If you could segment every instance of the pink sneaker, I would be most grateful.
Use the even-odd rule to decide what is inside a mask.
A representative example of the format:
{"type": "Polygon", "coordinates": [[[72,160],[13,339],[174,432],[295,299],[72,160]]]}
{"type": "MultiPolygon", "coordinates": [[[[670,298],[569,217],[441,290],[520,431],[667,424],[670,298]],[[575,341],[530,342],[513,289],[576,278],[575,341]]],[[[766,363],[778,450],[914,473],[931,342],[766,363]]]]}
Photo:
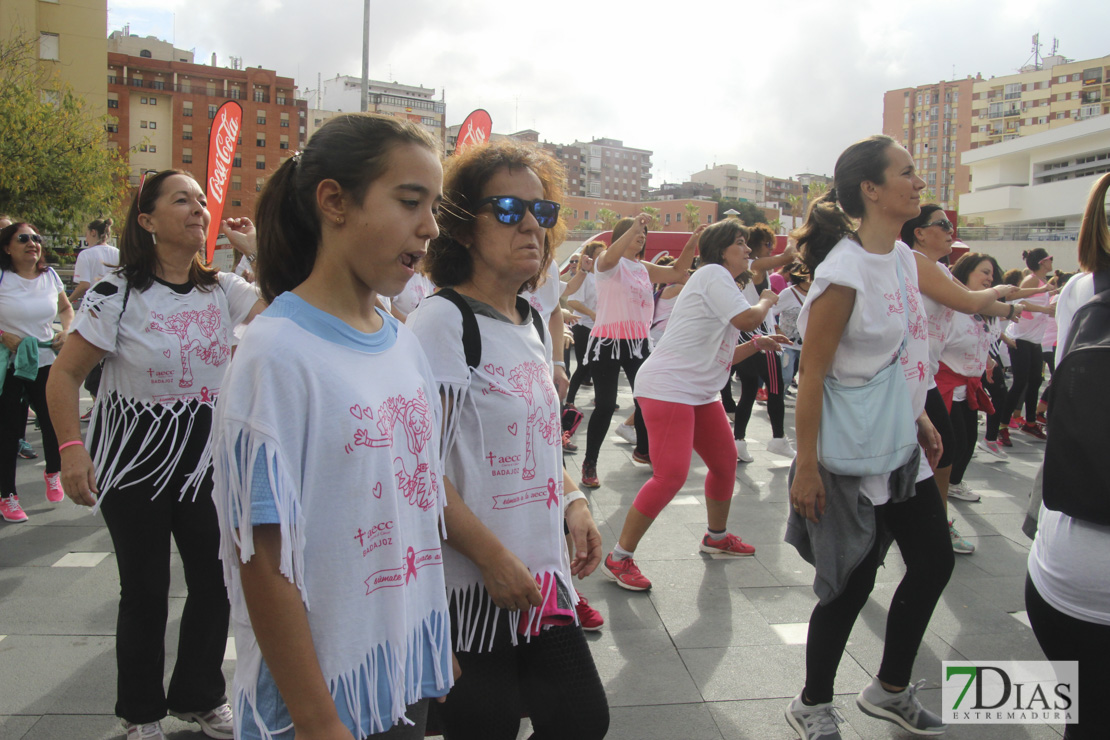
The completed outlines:
{"type": "Polygon", "coordinates": [[[49,502],[56,503],[64,501],[65,495],[60,479],[60,473],[49,474],[45,472],[44,477],[46,485],[46,497],[49,502]]]}
{"type": "Polygon", "coordinates": [[[586,598],[578,593],[579,600],[575,607],[576,612],[580,626],[585,631],[595,632],[600,631],[604,623],[604,619],[598,610],[590,606],[586,598]]]}
{"type": "Polygon", "coordinates": [[[711,540],[708,534],[704,536],[699,548],[701,552],[713,554],[725,554],[739,556],[749,556],[755,554],[755,547],[745,543],[738,537],[728,532],[724,539],[718,540],[711,540]]]}
{"type": "Polygon", "coordinates": [[[603,573],[607,576],[616,581],[619,586],[628,590],[641,591],[650,589],[652,584],[642,573],[631,557],[620,560],[615,559],[611,553],[605,558],[603,573]]]}
{"type": "Polygon", "coordinates": [[[5,497],[0,497],[0,515],[5,521],[13,523],[24,522],[28,520],[28,516],[22,509],[17,495],[13,494],[5,497]]]}

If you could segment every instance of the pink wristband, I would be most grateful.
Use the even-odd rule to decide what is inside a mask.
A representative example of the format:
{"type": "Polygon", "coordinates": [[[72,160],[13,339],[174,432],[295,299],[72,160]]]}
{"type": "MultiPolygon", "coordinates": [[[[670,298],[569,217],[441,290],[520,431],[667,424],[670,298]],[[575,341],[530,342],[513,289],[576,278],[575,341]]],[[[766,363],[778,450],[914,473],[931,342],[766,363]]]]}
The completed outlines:
{"type": "Polygon", "coordinates": [[[59,452],[71,446],[84,446],[82,440],[74,440],[60,444],[58,448],[59,452]]]}

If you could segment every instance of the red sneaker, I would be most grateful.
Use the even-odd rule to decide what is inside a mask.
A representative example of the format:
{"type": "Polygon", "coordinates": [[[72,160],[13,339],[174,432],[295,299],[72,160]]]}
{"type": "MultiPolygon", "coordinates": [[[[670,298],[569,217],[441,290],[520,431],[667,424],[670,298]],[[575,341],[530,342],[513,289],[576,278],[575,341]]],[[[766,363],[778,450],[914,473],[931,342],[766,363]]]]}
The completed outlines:
{"type": "Polygon", "coordinates": [[[767,389],[761,387],[757,392],[755,398],[756,401],[762,403],[766,403],[768,399],[767,389]]]}
{"type": "Polygon", "coordinates": [[[1021,427],[1021,431],[1026,433],[1042,441],[1047,439],[1047,436],[1042,428],[1036,424],[1023,424],[1021,427]]]}
{"type": "Polygon", "coordinates": [[[1009,428],[1014,429],[1020,429],[1024,423],[1024,419],[1019,416],[1012,416],[1009,422],[1009,428]]]}
{"type": "Polygon", "coordinates": [[[611,553],[605,558],[603,573],[610,578],[617,582],[619,586],[628,590],[641,591],[650,589],[652,584],[641,572],[631,557],[620,560],[614,559],[611,553]]]}
{"type": "Polygon", "coordinates": [[[586,598],[578,593],[579,601],[575,607],[579,623],[583,631],[595,632],[600,631],[605,621],[599,611],[590,606],[586,598]]]}
{"type": "Polygon", "coordinates": [[[755,547],[745,543],[738,537],[728,532],[724,539],[718,540],[712,540],[708,534],[704,536],[699,548],[701,552],[713,554],[725,554],[739,556],[749,556],[755,554],[755,547]]]}
{"type": "Polygon", "coordinates": [[[634,463],[642,464],[651,466],[651,462],[650,455],[641,453],[637,450],[634,450],[632,457],[634,463]]]}
{"type": "Polygon", "coordinates": [[[998,442],[1005,447],[1011,447],[1013,446],[1008,428],[1000,428],[998,434],[998,442]]]}
{"type": "Polygon", "coordinates": [[[584,462],[582,466],[582,473],[581,486],[584,488],[595,489],[600,487],[600,483],[597,474],[596,463],[586,463],[584,462]]]}

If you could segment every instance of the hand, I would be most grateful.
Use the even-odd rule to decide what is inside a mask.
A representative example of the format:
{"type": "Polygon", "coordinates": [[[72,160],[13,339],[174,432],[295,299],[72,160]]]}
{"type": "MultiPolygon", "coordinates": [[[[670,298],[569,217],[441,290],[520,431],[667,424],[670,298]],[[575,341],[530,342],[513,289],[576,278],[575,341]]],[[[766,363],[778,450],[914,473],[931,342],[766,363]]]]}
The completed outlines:
{"type": "Polygon", "coordinates": [[[251,257],[256,255],[257,249],[256,245],[257,237],[255,227],[252,221],[246,217],[226,218],[221,221],[221,230],[227,237],[232,247],[237,251],[246,256],[251,257]]]}
{"type": "Polygon", "coordinates": [[[693,237],[699,239],[703,231],[708,228],[708,224],[701,224],[697,226],[693,233],[693,237]]]}
{"type": "Polygon", "coordinates": [[[59,352],[69,334],[66,332],[59,332],[54,335],[51,343],[51,347],[55,352],[59,352]]]}
{"type": "Polygon", "coordinates": [[[553,379],[561,404],[565,399],[569,390],[569,379],[565,367],[556,364],[553,371],[553,379]]]}
{"type": "Polygon", "coordinates": [[[930,467],[935,468],[943,452],[943,444],[940,435],[925,413],[917,419],[917,435],[919,443],[926,455],[930,467]]]}
{"type": "Polygon", "coordinates": [[[757,335],[753,337],[752,341],[756,348],[760,350],[776,352],[780,350],[781,345],[787,345],[791,344],[790,339],[784,335],[780,334],[775,334],[771,335],[757,335]]]}
{"type": "Polygon", "coordinates": [[[793,239],[789,239],[787,245],[782,254],[790,256],[797,256],[797,247],[795,242],[793,239]]]}
{"type": "Polygon", "coordinates": [[[994,372],[997,367],[997,363],[992,359],[988,358],[987,366],[985,375],[988,382],[992,383],[994,382],[993,378],[994,372]]]}
{"type": "Polygon", "coordinates": [[[825,509],[826,501],[826,492],[815,464],[814,465],[805,467],[799,466],[796,470],[796,474],[790,489],[790,501],[794,510],[811,522],[817,524],[825,509]]]}
{"type": "Polygon", "coordinates": [[[562,309],[563,315],[564,325],[569,326],[576,324],[580,321],[579,317],[566,309],[562,309]]]}
{"type": "Polygon", "coordinates": [[[9,331],[5,331],[0,338],[4,345],[10,352],[14,353],[18,351],[19,345],[23,338],[23,337],[15,333],[9,331]]]}
{"type": "Polygon", "coordinates": [[[503,549],[502,553],[486,566],[480,569],[487,590],[493,603],[500,608],[517,611],[542,605],[543,599],[537,582],[522,561],[508,549],[503,549]]]}
{"type": "Polygon", "coordinates": [[[642,212],[634,218],[634,222],[630,230],[634,231],[635,234],[644,236],[645,238],[648,231],[648,227],[652,220],[652,217],[645,213],[642,212]]]}
{"type": "Polygon", "coordinates": [[[579,271],[591,272],[593,268],[594,260],[585,254],[580,254],[579,259],[579,271]]]}
{"type": "Polygon", "coordinates": [[[579,499],[568,506],[565,515],[567,526],[575,545],[575,553],[571,563],[571,574],[583,579],[590,575],[602,560],[602,540],[585,499],[579,499]]]}
{"type": "Polygon", "coordinates": [[[760,302],[766,302],[769,306],[773,306],[777,304],[779,297],[773,290],[767,289],[760,293],[760,302]]]}
{"type": "Polygon", "coordinates": [[[993,290],[995,290],[998,295],[998,300],[1002,300],[1008,297],[1019,289],[1015,286],[1004,284],[994,286],[993,290]]]}
{"type": "Polygon", "coordinates": [[[78,505],[91,506],[95,504],[98,493],[93,463],[86,449],[81,445],[72,445],[61,452],[61,478],[64,491],[68,497],[78,505]]]}
{"type": "Polygon", "coordinates": [[[1056,313],[1057,303],[1051,303],[1047,308],[1047,314],[1051,317],[1055,317],[1056,313]]]}

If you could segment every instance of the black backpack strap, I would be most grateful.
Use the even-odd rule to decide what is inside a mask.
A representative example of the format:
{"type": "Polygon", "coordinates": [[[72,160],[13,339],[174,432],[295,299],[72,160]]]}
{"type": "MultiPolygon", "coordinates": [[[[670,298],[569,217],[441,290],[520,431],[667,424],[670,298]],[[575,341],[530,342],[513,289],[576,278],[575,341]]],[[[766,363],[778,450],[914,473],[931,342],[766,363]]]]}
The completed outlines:
{"type": "Polygon", "coordinates": [[[539,313],[527,300],[520,296],[517,296],[517,306],[518,314],[531,316],[533,325],[537,332],[542,344],[545,333],[545,322],[539,313]]]}
{"type": "Polygon", "coordinates": [[[1099,294],[1110,290],[1110,270],[1104,270],[1093,273],[1094,289],[1095,296],[1099,294]]]}
{"type": "Polygon", "coordinates": [[[469,368],[475,368],[480,365],[482,352],[481,337],[474,312],[464,298],[451,288],[442,288],[431,295],[442,297],[452,302],[458,309],[462,317],[463,329],[462,336],[465,360],[469,368]]]}

